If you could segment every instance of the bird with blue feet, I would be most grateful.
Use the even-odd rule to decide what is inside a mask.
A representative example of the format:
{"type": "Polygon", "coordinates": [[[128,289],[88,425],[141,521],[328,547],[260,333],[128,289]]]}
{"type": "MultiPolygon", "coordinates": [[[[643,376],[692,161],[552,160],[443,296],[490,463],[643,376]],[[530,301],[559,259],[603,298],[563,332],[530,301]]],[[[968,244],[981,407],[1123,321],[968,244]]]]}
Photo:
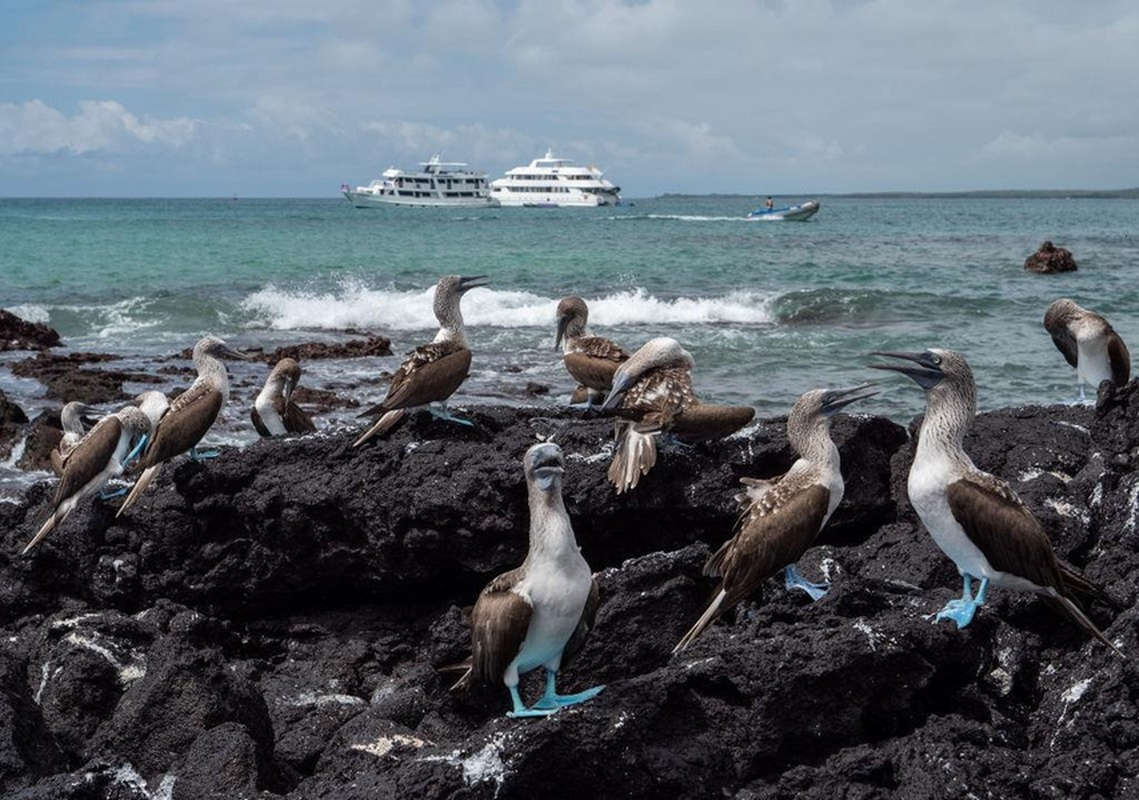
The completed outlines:
{"type": "Polygon", "coordinates": [[[594,624],[599,605],[598,586],[577,544],[562,494],[566,460],[559,446],[550,442],[531,446],[523,458],[530,512],[529,551],[522,565],[493,579],[480,594],[470,616],[472,656],[453,668],[466,670],[453,689],[467,689],[477,684],[504,683],[512,699],[511,717],[549,716],[564,707],[581,703],[598,695],[605,686],[597,686],[569,695],[558,694],[556,685],[557,673],[582,649],[594,624]],[[519,688],[520,676],[542,667],[545,671],[545,691],[529,708],[524,702],[519,688]]]}
{"type": "Polygon", "coordinates": [[[756,591],[764,581],[783,571],[787,589],[800,589],[816,601],[825,595],[829,585],[810,582],[800,574],[795,564],[812,544],[841,501],[844,492],[839,453],[830,435],[830,419],[849,404],[876,394],[865,385],[836,390],[816,389],[803,394],[792,408],[787,425],[789,443],[800,455],[787,472],[770,479],[741,478],[747,488],[736,496],[741,511],[736,533],[710,557],[704,568],[704,575],[722,578],[703,614],[674,647],[674,655],[688,647],[713,621],[756,591]]]}
{"type": "Polygon", "coordinates": [[[1049,537],[1037,519],[1006,481],[977,468],[963,447],[964,438],[976,414],[976,383],[966,357],[952,350],[932,349],[921,352],[874,352],[905,363],[875,364],[874,368],[896,371],[910,378],[925,390],[926,409],[907,483],[909,500],[939,548],[954,561],[963,580],[963,594],[929,617],[932,621],[952,620],[959,629],[967,626],[987,599],[990,586],[1031,592],[1119,654],[1119,650],[1086,614],[1079,600],[1096,601],[1119,610],[1119,604],[1084,574],[1056,559],[1049,537]],[[980,581],[977,594],[973,595],[972,581],[980,581]]]}

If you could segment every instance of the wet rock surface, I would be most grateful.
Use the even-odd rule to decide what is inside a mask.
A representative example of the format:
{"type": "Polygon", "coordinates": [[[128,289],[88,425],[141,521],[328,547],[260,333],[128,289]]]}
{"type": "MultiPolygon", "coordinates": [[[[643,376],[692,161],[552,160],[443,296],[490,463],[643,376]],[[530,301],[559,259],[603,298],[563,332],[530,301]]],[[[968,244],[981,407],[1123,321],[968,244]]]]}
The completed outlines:
{"type": "Polygon", "coordinates": [[[45,348],[55,347],[61,345],[61,339],[57,331],[43,323],[34,323],[26,320],[4,309],[0,309],[0,351],[9,350],[41,350],[45,348]]]}
{"type": "MultiPolygon", "coordinates": [[[[416,414],[388,440],[352,450],[355,429],[259,442],[200,465],[177,458],[125,518],[114,519],[117,502],[88,501],[27,558],[17,555],[46,509],[54,484],[36,484],[19,505],[0,504],[0,668],[7,692],[0,696],[0,795],[17,798],[174,797],[405,798],[717,797],[750,798],[1130,797],[1139,793],[1139,731],[1135,595],[1139,578],[1135,501],[1139,391],[1133,383],[1088,408],[1008,409],[980,416],[965,445],[979,465],[1008,479],[1048,528],[1058,553],[1104,584],[1129,610],[1090,609],[1093,617],[1130,658],[1121,659],[1029,597],[999,590],[964,631],[923,619],[960,591],[955,569],[920,526],[904,494],[913,447],[904,429],[882,418],[842,415],[833,426],[847,478],[846,499],[800,566],[810,578],[830,577],[832,591],[818,604],[773,582],[674,659],[669,653],[714,589],[700,569],[710,552],[732,533],[739,476],[769,477],[793,462],[782,420],[764,420],[725,442],[668,447],[636,490],[618,498],[606,480],[612,423],[573,411],[473,408],[474,429],[416,414]],[[551,436],[567,453],[566,502],[585,556],[597,573],[603,600],[595,633],[558,682],[564,692],[606,683],[598,698],[545,720],[510,720],[503,686],[452,694],[453,675],[438,670],[465,657],[470,640],[463,613],[488,579],[522,561],[528,528],[521,457],[528,445],[551,436]]],[[[523,686],[539,692],[536,673],[523,686]]]]}
{"type": "Polygon", "coordinates": [[[1078,266],[1072,254],[1068,249],[1054,245],[1051,241],[1045,240],[1038,250],[1027,258],[1023,267],[1027,271],[1043,274],[1047,274],[1077,271],[1078,266]]]}

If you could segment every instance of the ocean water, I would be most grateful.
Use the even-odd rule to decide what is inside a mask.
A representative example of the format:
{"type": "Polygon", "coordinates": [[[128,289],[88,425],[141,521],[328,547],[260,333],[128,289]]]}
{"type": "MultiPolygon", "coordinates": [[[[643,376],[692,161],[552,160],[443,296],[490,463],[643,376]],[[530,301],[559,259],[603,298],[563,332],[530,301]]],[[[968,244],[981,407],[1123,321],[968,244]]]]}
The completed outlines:
{"type": "MultiPolygon", "coordinates": [[[[593,330],[632,349],[654,336],[673,335],[695,357],[694,385],[703,400],[754,405],[761,416],[784,415],[799,394],[813,387],[881,382],[882,393],[858,408],[906,421],[922,409],[921,390],[904,378],[868,369],[871,350],[949,347],[967,354],[978,380],[980,408],[1071,401],[1076,379],[1040,324],[1048,303],[1064,295],[1103,314],[1139,348],[1139,200],[1074,198],[821,198],[820,214],[806,222],[747,221],[743,216],[759,199],[734,196],[662,196],[608,209],[353,209],[344,199],[138,199],[124,200],[0,199],[0,307],[58,329],[70,351],[105,351],[127,356],[110,367],[155,369],[154,358],[178,352],[209,331],[243,348],[346,338],[346,328],[381,333],[392,338],[394,358],[306,363],[303,386],[359,393],[361,401],[378,401],[403,353],[434,336],[431,290],[440,274],[488,275],[491,286],[467,293],[462,305],[474,354],[472,375],[453,403],[562,403],[572,387],[553,348],[555,304],[570,292],[588,300],[593,330]],[[1080,271],[1051,277],[1025,273],[1022,261],[1047,238],[1073,251],[1080,271]],[[524,394],[527,382],[550,385],[550,395],[534,399],[524,394]]],[[[26,354],[0,354],[0,388],[32,413],[54,404],[37,383],[13,377],[7,365],[26,354]]],[[[247,397],[238,392],[216,435],[227,441],[251,441],[247,397]]],[[[233,364],[233,375],[251,385],[263,379],[263,364],[233,364]]]]}

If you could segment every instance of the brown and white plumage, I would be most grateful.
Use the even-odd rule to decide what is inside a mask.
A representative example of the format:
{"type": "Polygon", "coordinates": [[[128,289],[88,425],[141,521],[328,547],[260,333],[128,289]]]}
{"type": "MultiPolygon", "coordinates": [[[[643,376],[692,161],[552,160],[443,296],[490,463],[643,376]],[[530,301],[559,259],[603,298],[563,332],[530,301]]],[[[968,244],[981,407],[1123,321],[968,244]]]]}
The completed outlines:
{"type": "Polygon", "coordinates": [[[588,307],[582,298],[575,296],[567,296],[560,301],[557,308],[557,331],[554,348],[563,348],[563,359],[566,370],[578,383],[570,402],[580,402],[601,403],[611,387],[613,376],[619,365],[630,357],[627,351],[609,339],[593,335],[588,326],[588,307]]]}
{"type": "Polygon", "coordinates": [[[736,496],[742,510],[735,535],[710,557],[704,568],[704,575],[722,579],[703,614],[675,646],[674,654],[684,649],[719,616],[752,594],[764,581],[796,563],[813,543],[843,497],[844,487],[838,451],[830,436],[829,420],[839,409],[873,394],[860,386],[841,390],[812,390],[798,399],[789,416],[787,426],[790,445],[801,455],[786,473],[771,479],[740,479],[746,488],[736,496]]]}
{"type": "Polygon", "coordinates": [[[484,286],[484,276],[466,277],[451,274],[440,279],[435,288],[433,309],[440,328],[434,340],[411,351],[393,376],[385,401],[363,412],[359,416],[380,416],[379,420],[354,442],[354,446],[359,446],[373,437],[385,434],[401,421],[409,409],[448,399],[459,387],[469,374],[472,357],[466,338],[460,303],[463,294],[473,288],[484,286]]]}
{"type": "Polygon", "coordinates": [[[292,395],[301,375],[299,364],[293,359],[286,357],[276,363],[267,378],[263,388],[256,398],[250,413],[253,424],[258,433],[263,437],[280,436],[290,433],[314,432],[316,428],[310,416],[292,400],[292,395]]]}
{"type": "Polygon", "coordinates": [[[22,552],[28,552],[63,521],[74,509],[82,499],[100,491],[110,479],[122,474],[125,460],[137,440],[149,431],[149,421],[143,412],[134,406],[129,406],[100,420],[69,454],[53,499],[52,513],[22,552]]]}
{"type": "Polygon", "coordinates": [[[141,457],[140,464],[142,473],[116,515],[121,516],[137,499],[157,476],[166,461],[194,448],[211,427],[228,399],[229,393],[228,373],[222,358],[234,358],[246,360],[250,357],[231,348],[221,338],[206,336],[197,343],[193,352],[193,360],[199,374],[190,387],[171,402],[167,411],[162,415],[141,457]]]}
{"type": "Polygon", "coordinates": [[[1084,309],[1068,298],[1062,298],[1053,302],[1046,311],[1043,322],[1054,343],[1071,366],[1076,369],[1081,398],[1085,398],[1085,384],[1095,390],[1103,380],[1110,380],[1119,387],[1128,382],[1130,375],[1130,356],[1126,344],[1105,318],[1094,312],[1084,309]]]}
{"type": "Polygon", "coordinates": [[[656,462],[657,452],[656,437],[665,430],[684,440],[694,441],[720,438],[731,434],[749,423],[754,416],[754,409],[746,406],[731,406],[700,403],[692,387],[691,373],[694,363],[692,357],[674,338],[660,337],[647,342],[615,371],[611,391],[601,409],[618,416],[615,453],[608,475],[619,493],[635,488],[641,477],[649,472],[656,462]]]}
{"type": "Polygon", "coordinates": [[[505,683],[512,696],[513,716],[528,716],[551,713],[561,707],[594,697],[601,690],[599,686],[576,695],[564,696],[556,694],[555,677],[559,669],[570,661],[584,644],[595,619],[599,603],[596,581],[580,552],[561,494],[565,463],[560,447],[549,442],[531,446],[523,460],[528,489],[530,514],[530,542],[527,557],[520,567],[494,578],[480,594],[471,614],[472,657],[464,664],[465,672],[453,688],[462,689],[477,684],[505,683]],[[522,702],[518,688],[520,675],[543,666],[547,673],[546,693],[528,710],[522,702]]]}
{"type": "Polygon", "coordinates": [[[63,432],[57,447],[52,450],[49,456],[54,472],[58,475],[62,475],[67,460],[70,454],[87,433],[87,427],[84,418],[90,412],[90,408],[85,404],[78,401],[69,401],[62,409],[60,415],[61,427],[63,432]]]}
{"type": "Polygon", "coordinates": [[[948,604],[934,617],[954,620],[960,628],[968,624],[977,608],[984,602],[989,585],[1037,594],[1094,637],[1114,648],[1079,605],[1078,595],[1115,605],[1114,601],[1082,574],[1057,560],[1047,533],[1006,481],[977,468],[963,448],[963,441],[976,413],[976,385],[967,360],[956,351],[933,349],[920,353],[878,353],[910,362],[904,365],[874,365],[903,373],[924,387],[927,407],[907,485],[910,501],[938,546],[953,560],[964,579],[963,597],[948,604]],[[983,581],[977,597],[972,598],[971,578],[983,581]]]}
{"type": "Polygon", "coordinates": [[[169,399],[163,392],[156,390],[149,390],[141,393],[135,397],[134,402],[147,416],[151,424],[151,436],[161,420],[169,410],[171,405],[169,399]]]}

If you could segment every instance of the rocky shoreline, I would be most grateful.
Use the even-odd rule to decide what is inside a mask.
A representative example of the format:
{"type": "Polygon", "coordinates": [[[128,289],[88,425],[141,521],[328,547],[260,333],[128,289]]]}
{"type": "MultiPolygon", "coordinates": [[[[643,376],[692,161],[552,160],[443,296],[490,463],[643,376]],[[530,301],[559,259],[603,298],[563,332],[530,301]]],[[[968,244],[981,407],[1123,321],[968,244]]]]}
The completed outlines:
{"type": "Polygon", "coordinates": [[[0,504],[0,664],[7,688],[0,701],[0,796],[16,798],[327,798],[728,797],[739,798],[1129,797],[1139,795],[1139,729],[1137,648],[1139,386],[1101,394],[1098,408],[1019,408],[982,414],[965,444],[979,466],[1007,478],[1039,517],[1061,557],[1086,570],[1128,609],[1118,615],[1092,608],[1094,619],[1129,657],[1121,659],[1029,597],[999,590],[964,632],[922,619],[959,591],[955,568],[924,532],[904,496],[912,445],[905,429],[881,417],[841,416],[833,427],[847,479],[847,497],[801,566],[809,577],[831,576],[834,588],[817,604],[772,582],[755,601],[714,626],[679,658],[669,654],[712,590],[699,571],[709,552],[731,534],[739,476],[767,477],[787,469],[793,458],[780,420],[764,420],[725,442],[669,448],[636,491],[617,497],[605,479],[612,423],[565,409],[471,408],[477,427],[468,430],[418,414],[387,441],[352,450],[355,428],[255,443],[202,465],[179,459],[124,519],[113,519],[117,501],[85,503],[28,558],[18,555],[50,500],[53,482],[35,484],[20,504],[0,504]],[[463,657],[470,642],[462,612],[490,577],[521,562],[528,524],[520,457],[533,441],[552,437],[567,454],[566,503],[585,556],[599,577],[603,600],[595,633],[565,676],[565,691],[602,682],[608,687],[596,700],[543,720],[507,720],[504,688],[456,696],[438,669],[463,657]]]}

